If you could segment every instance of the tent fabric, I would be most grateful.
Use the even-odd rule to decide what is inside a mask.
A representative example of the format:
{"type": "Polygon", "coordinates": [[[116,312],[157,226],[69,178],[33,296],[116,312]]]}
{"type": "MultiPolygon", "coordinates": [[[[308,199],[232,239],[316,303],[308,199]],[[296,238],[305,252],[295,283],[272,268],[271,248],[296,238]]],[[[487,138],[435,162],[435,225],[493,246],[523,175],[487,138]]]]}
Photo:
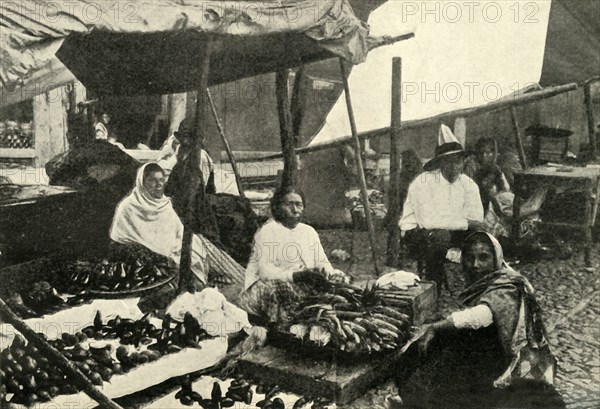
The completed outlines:
{"type": "Polygon", "coordinates": [[[547,86],[573,82],[581,83],[592,77],[600,75],[600,2],[596,0],[553,0],[550,13],[550,18],[545,48],[545,54],[540,85],[547,86]]]}
{"type": "MultiPolygon", "coordinates": [[[[354,14],[348,0],[333,0],[326,2],[317,2],[305,0],[274,0],[257,3],[245,0],[217,1],[165,0],[161,1],[121,0],[106,2],[79,0],[64,3],[48,2],[41,0],[24,0],[17,2],[0,2],[0,84],[9,89],[49,63],[58,49],[71,38],[79,36],[110,34],[138,34],[144,40],[144,34],[185,33],[179,40],[197,39],[198,34],[212,33],[230,39],[232,43],[243,43],[247,39],[295,34],[305,42],[321,50],[326,50],[333,55],[340,56],[355,64],[364,61],[368,48],[367,40],[368,26],[359,20],[354,14]]],[[[253,50],[269,48],[269,42],[262,42],[257,46],[251,42],[253,50]]],[[[160,41],[162,37],[158,36],[152,40],[160,41]]],[[[137,67],[140,72],[146,67],[137,67]]]]}
{"type": "MultiPolygon", "coordinates": [[[[370,15],[369,22],[372,36],[384,32],[390,35],[403,24],[416,26],[416,38],[371,51],[366,62],[354,68],[348,79],[358,133],[390,128],[392,57],[402,57],[402,121],[424,119],[455,110],[479,106],[496,101],[540,80],[551,3],[547,1],[528,2],[535,5],[534,23],[526,19],[525,9],[515,18],[514,2],[479,2],[470,9],[462,2],[434,2],[429,6],[409,1],[389,1],[370,15]]],[[[328,115],[324,125],[309,145],[340,139],[351,135],[345,100],[342,94],[328,115]]]]}

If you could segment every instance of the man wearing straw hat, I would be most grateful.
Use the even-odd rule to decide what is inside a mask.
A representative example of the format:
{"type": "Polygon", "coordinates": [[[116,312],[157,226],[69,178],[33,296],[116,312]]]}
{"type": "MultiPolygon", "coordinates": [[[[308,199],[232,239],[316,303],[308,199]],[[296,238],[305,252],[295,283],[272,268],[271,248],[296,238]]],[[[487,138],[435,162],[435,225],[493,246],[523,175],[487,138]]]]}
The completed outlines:
{"type": "Polygon", "coordinates": [[[464,164],[465,151],[452,132],[446,125],[441,125],[434,158],[424,165],[424,172],[411,183],[403,209],[403,214],[399,224],[402,234],[410,249],[421,253],[425,262],[425,277],[436,282],[440,293],[445,276],[444,265],[447,250],[454,245],[459,247],[468,230],[485,230],[483,210],[477,185],[472,179],[462,173],[464,164]]]}

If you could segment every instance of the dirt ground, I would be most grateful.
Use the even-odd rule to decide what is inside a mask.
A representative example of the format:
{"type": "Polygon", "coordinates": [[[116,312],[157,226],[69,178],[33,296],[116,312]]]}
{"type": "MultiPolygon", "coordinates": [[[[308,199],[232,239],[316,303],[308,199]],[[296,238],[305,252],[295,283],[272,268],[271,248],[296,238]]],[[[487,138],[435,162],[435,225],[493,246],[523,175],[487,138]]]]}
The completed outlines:
{"type": "MultiPolygon", "coordinates": [[[[595,271],[586,271],[581,250],[568,260],[541,260],[536,262],[520,263],[516,260],[512,261],[511,265],[529,279],[536,290],[539,301],[543,309],[552,349],[558,361],[558,370],[555,384],[570,408],[600,408],[600,311],[600,244],[596,243],[593,250],[593,263],[595,271]]],[[[357,282],[376,279],[367,232],[358,232],[349,230],[319,230],[322,243],[329,256],[334,249],[342,249],[353,256],[351,260],[341,261],[331,257],[332,263],[337,267],[351,274],[357,282]]],[[[447,263],[451,290],[444,289],[440,300],[438,313],[444,315],[458,307],[456,296],[463,288],[458,265],[447,263]]],[[[377,249],[379,264],[383,266],[385,258],[386,232],[377,232],[377,249]]],[[[404,270],[416,272],[416,264],[413,260],[405,259],[404,270]]]]}

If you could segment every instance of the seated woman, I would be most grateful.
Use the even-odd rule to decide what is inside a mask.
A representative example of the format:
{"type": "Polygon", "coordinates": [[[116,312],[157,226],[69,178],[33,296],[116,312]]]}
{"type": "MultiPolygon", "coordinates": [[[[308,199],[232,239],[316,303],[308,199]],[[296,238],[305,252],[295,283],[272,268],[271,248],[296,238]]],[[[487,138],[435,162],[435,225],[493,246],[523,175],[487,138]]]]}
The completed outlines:
{"type": "Polygon", "coordinates": [[[462,265],[467,287],[462,296],[462,302],[468,309],[452,313],[444,320],[425,326],[424,333],[419,342],[419,349],[422,354],[428,353],[408,380],[399,384],[400,395],[406,407],[423,408],[564,408],[564,402],[552,386],[556,361],[549,349],[540,307],[536,300],[532,286],[525,278],[504,263],[502,248],[496,239],[488,233],[475,232],[465,240],[462,251],[462,265]]]}
{"type": "Polygon", "coordinates": [[[483,137],[478,140],[474,149],[475,154],[467,159],[465,165],[465,173],[475,181],[479,188],[480,195],[485,215],[484,220],[488,228],[487,230],[495,236],[503,240],[510,236],[511,225],[513,208],[514,194],[510,192],[510,186],[503,172],[497,163],[498,156],[497,143],[493,138],[487,137],[483,137]]]}
{"type": "Polygon", "coordinates": [[[300,222],[304,209],[304,200],[302,195],[293,188],[276,190],[271,202],[272,217],[259,229],[254,238],[254,247],[246,271],[245,286],[239,301],[241,307],[257,318],[273,323],[285,319],[285,308],[279,308],[282,300],[288,305],[302,298],[313,286],[326,285],[328,281],[346,281],[347,277],[344,273],[333,268],[324,251],[317,233],[312,227],[300,222]]]}
{"type": "MultiPolygon", "coordinates": [[[[114,241],[121,244],[140,244],[152,251],[169,258],[179,265],[181,254],[182,240],[184,227],[172,206],[170,198],[164,196],[165,176],[163,169],[157,163],[148,163],[139,168],[137,173],[136,184],[132,192],[121,201],[117,207],[110,231],[110,238],[114,241]]],[[[200,237],[194,234],[192,244],[192,270],[202,287],[207,283],[208,262],[204,246],[200,237]]]]}

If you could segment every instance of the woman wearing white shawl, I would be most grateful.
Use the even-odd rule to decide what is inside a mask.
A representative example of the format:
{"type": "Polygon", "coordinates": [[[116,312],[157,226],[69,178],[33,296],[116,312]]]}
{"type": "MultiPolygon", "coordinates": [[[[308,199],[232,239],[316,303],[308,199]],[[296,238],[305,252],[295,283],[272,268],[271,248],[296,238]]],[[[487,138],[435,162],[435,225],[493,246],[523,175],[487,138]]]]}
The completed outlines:
{"type": "MultiPolygon", "coordinates": [[[[155,163],[143,164],[137,172],[136,184],[132,192],[118,204],[110,231],[110,238],[117,243],[126,244],[141,244],[153,252],[170,258],[179,265],[181,254],[182,241],[184,228],[182,223],[172,206],[170,198],[164,196],[165,175],[163,169],[155,163]]],[[[200,238],[194,234],[192,245],[192,270],[201,283],[207,284],[208,263],[205,249],[200,238]]]]}

